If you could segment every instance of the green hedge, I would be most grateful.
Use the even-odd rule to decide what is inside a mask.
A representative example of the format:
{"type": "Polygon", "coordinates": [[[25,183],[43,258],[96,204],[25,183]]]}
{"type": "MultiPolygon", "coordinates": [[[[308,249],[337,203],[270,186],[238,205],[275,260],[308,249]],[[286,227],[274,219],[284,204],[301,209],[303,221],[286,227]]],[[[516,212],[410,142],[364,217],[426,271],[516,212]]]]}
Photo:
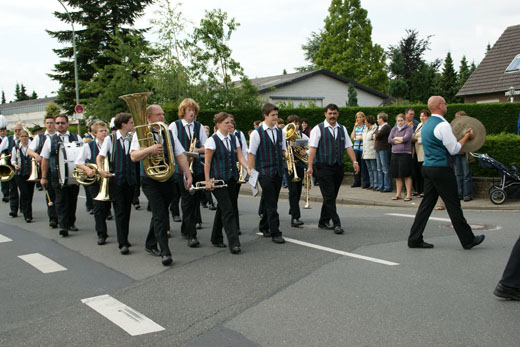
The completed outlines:
{"type": "MultiPolygon", "coordinates": [[[[479,119],[485,125],[487,134],[512,133],[517,134],[517,122],[520,111],[520,103],[488,103],[484,104],[449,104],[446,118],[449,122],[454,118],[454,114],[458,111],[463,110],[469,115],[479,119]]],[[[411,105],[407,106],[356,107],[341,107],[339,122],[347,127],[350,131],[355,121],[355,115],[359,110],[368,115],[376,116],[379,112],[384,112],[388,114],[390,119],[390,123],[393,124],[396,115],[404,112],[405,108],[410,107],[414,108],[417,120],[419,119],[418,114],[421,109],[427,109],[426,105],[411,105]]],[[[303,118],[307,118],[312,126],[324,121],[323,108],[281,108],[279,113],[282,118],[286,119],[288,115],[295,114],[303,118]]],[[[245,132],[253,128],[253,122],[256,120],[263,120],[260,109],[254,109],[252,110],[224,110],[234,115],[237,122],[237,128],[245,132]]],[[[198,120],[205,125],[213,126],[213,116],[220,111],[208,110],[201,110],[198,116],[198,120]]],[[[177,107],[174,105],[164,105],[163,108],[168,122],[178,119],[177,112],[177,107]]]]}
{"type": "MultiPolygon", "coordinates": [[[[508,167],[515,166],[520,169],[520,135],[502,133],[495,135],[487,135],[485,144],[477,153],[486,153],[495,159],[508,167]]],[[[474,177],[497,177],[496,170],[481,168],[477,159],[472,165],[472,172],[474,177]]]]}

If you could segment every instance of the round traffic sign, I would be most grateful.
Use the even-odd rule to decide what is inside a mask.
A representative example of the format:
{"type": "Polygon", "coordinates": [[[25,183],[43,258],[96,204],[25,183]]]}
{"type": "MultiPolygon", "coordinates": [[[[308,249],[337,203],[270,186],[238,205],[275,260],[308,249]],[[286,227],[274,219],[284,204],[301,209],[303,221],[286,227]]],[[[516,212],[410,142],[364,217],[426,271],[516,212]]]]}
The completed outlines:
{"type": "Polygon", "coordinates": [[[75,109],[74,109],[76,113],[83,113],[84,109],[82,105],[81,104],[77,104],[75,107],[75,109]]]}

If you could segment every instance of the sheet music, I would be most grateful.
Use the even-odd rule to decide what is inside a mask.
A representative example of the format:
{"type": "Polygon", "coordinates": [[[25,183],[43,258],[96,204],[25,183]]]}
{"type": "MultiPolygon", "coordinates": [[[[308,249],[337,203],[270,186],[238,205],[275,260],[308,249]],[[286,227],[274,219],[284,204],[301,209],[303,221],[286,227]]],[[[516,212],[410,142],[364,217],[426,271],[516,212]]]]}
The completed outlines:
{"type": "Polygon", "coordinates": [[[257,185],[258,180],[259,172],[254,169],[251,170],[251,175],[248,182],[251,186],[252,195],[255,196],[257,196],[259,192],[257,185]]]}
{"type": "Polygon", "coordinates": [[[297,139],[296,141],[295,139],[295,144],[293,145],[298,146],[307,146],[308,144],[308,140],[304,139],[297,139]]]}

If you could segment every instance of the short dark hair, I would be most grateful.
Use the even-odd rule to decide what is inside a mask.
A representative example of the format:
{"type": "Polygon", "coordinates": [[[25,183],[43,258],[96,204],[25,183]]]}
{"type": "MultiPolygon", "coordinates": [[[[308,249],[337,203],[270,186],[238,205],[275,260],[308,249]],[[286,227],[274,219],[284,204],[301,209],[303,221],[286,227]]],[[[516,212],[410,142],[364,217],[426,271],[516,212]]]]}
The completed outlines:
{"type": "Polygon", "coordinates": [[[58,114],[55,118],[55,120],[60,117],[65,118],[65,119],[68,124],[69,120],[67,114],[63,113],[58,114]]]}
{"type": "Polygon", "coordinates": [[[409,107],[407,108],[406,108],[404,113],[407,114],[410,110],[415,111],[413,108],[409,107]]]}
{"type": "Polygon", "coordinates": [[[373,116],[372,115],[368,115],[367,117],[366,115],[366,122],[371,124],[375,124],[375,120],[373,116]]]}
{"type": "Polygon", "coordinates": [[[304,122],[308,124],[309,124],[308,119],[304,118],[301,118],[300,121],[301,123],[305,123],[304,122]]]}
{"type": "Polygon", "coordinates": [[[422,109],[419,113],[419,115],[423,113],[428,117],[432,116],[431,115],[429,111],[430,110],[424,109],[422,109]]]}
{"type": "Polygon", "coordinates": [[[115,128],[118,130],[122,128],[122,124],[127,124],[132,117],[133,116],[129,113],[124,113],[123,111],[122,113],[118,113],[115,117],[114,122],[115,128]]]}
{"type": "Polygon", "coordinates": [[[338,111],[339,113],[339,109],[337,105],[332,103],[330,104],[329,104],[325,107],[324,112],[327,112],[329,110],[334,111],[338,111]]]}
{"type": "Polygon", "coordinates": [[[296,115],[292,114],[294,115],[290,115],[287,117],[287,121],[288,125],[290,123],[300,123],[301,121],[300,117],[296,115]]]}
{"type": "Polygon", "coordinates": [[[51,119],[55,121],[55,116],[51,115],[46,115],[44,118],[44,123],[47,119],[51,119]]]}
{"type": "Polygon", "coordinates": [[[214,123],[217,124],[222,122],[226,119],[228,118],[232,118],[233,117],[229,114],[225,112],[220,112],[217,114],[215,114],[214,119],[214,123]]]}
{"type": "Polygon", "coordinates": [[[254,123],[254,125],[258,126],[259,125],[263,122],[260,120],[255,120],[254,123]]]}
{"type": "Polygon", "coordinates": [[[273,111],[279,111],[279,108],[273,104],[271,103],[267,103],[263,105],[262,110],[262,115],[268,115],[273,111]]]}

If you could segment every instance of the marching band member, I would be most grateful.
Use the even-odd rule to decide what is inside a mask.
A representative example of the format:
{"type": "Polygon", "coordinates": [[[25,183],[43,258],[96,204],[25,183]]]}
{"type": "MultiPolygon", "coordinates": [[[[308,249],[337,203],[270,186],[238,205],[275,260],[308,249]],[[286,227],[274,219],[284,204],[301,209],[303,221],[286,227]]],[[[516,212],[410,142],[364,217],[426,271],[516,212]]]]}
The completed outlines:
{"type": "Polygon", "coordinates": [[[29,178],[31,170],[31,158],[28,154],[29,140],[29,132],[24,129],[20,132],[19,137],[20,143],[12,149],[11,156],[11,163],[15,171],[15,175],[16,185],[20,192],[20,209],[24,216],[25,221],[28,223],[32,223],[32,204],[34,189],[34,182],[28,182],[27,179],[29,178]]]}
{"type": "MultiPolygon", "coordinates": [[[[247,163],[247,159],[248,146],[245,138],[244,133],[237,129],[234,118],[231,114],[232,118],[232,128],[230,133],[234,134],[238,141],[243,155],[247,163]]],[[[236,196],[233,205],[235,215],[235,219],[237,224],[238,235],[242,235],[241,234],[239,219],[238,202],[237,202],[240,191],[242,185],[237,183],[236,196]]],[[[248,169],[248,166],[241,166],[241,169],[248,169]]],[[[240,171],[239,176],[240,178],[240,171]]]]}
{"type": "MultiPolygon", "coordinates": [[[[7,129],[7,121],[4,116],[0,114],[0,145],[7,136],[6,137],[7,129]]],[[[8,202],[9,200],[9,182],[1,182],[2,199],[3,202],[8,202]]]]}
{"type": "MultiPolygon", "coordinates": [[[[179,106],[178,113],[179,119],[171,123],[169,127],[173,134],[179,141],[185,151],[189,150],[192,140],[196,138],[196,143],[194,151],[200,154],[205,152],[204,145],[207,139],[205,132],[201,123],[195,120],[199,110],[199,106],[193,99],[187,98],[182,101],[179,106]]],[[[196,229],[201,227],[196,219],[200,218],[200,194],[190,194],[184,185],[181,183],[181,203],[182,215],[181,234],[188,239],[188,247],[198,247],[200,243],[197,238],[197,233],[196,229]]],[[[193,184],[204,179],[203,169],[200,158],[193,158],[193,163],[192,168],[193,184]]],[[[183,181],[182,174],[177,166],[177,177],[179,182],[183,181]]]]}
{"type": "MultiPolygon", "coordinates": [[[[47,115],[44,120],[46,130],[44,134],[39,134],[30,142],[28,152],[41,167],[42,158],[40,154],[43,148],[44,144],[51,136],[55,134],[56,128],[55,117],[47,115]]],[[[49,219],[49,227],[54,228],[58,227],[58,219],[56,211],[55,200],[55,193],[54,189],[52,185],[48,185],[46,189],[47,212],[49,219]]],[[[46,172],[45,176],[50,176],[50,172],[46,172]]]]}
{"type": "MultiPolygon", "coordinates": [[[[85,165],[87,163],[96,164],[96,158],[108,133],[108,130],[105,123],[100,121],[91,124],[91,133],[94,137],[94,140],[87,143],[83,146],[83,150],[75,161],[76,166],[84,171],[88,177],[93,177],[96,173],[89,167],[85,165]]],[[[110,201],[98,201],[93,199],[93,210],[95,222],[95,227],[98,238],[97,245],[104,245],[108,236],[107,231],[106,218],[109,213],[111,205],[110,201]]],[[[92,198],[96,197],[100,190],[100,182],[96,181],[95,183],[85,187],[91,196],[92,198]]]]}
{"type": "Polygon", "coordinates": [[[264,205],[262,212],[262,217],[259,224],[259,228],[265,237],[271,237],[274,243],[286,243],[279,228],[279,215],[277,211],[278,200],[282,182],[283,170],[283,159],[285,156],[286,145],[285,138],[281,129],[277,127],[278,109],[275,105],[268,103],[262,106],[262,113],[264,117],[264,121],[256,130],[251,133],[249,153],[249,167],[252,171],[254,167],[259,173],[258,181],[262,189],[262,198],[264,205]]]}
{"type": "Polygon", "coordinates": [[[128,133],[134,130],[134,124],[131,113],[120,113],[115,116],[114,124],[117,131],[108,136],[104,139],[103,144],[96,159],[100,175],[110,179],[109,184],[109,190],[114,209],[118,246],[122,255],[127,255],[131,246],[128,240],[131,208],[136,180],[136,167],[130,157],[130,140],[128,137],[128,133]],[[105,157],[109,157],[109,165],[110,173],[104,166],[105,157]]]}
{"type": "Polygon", "coordinates": [[[79,231],[75,225],[77,198],[79,191],[79,186],[75,185],[65,186],[61,186],[59,182],[58,167],[58,151],[60,143],[70,143],[76,141],[82,141],[80,136],[68,131],[69,122],[67,114],[59,114],[56,118],[56,124],[57,132],[44,142],[41,152],[42,161],[41,168],[42,175],[41,180],[42,187],[52,186],[55,192],[57,218],[60,230],[59,234],[64,237],[69,236],[68,231],[79,231]],[[50,172],[50,177],[47,176],[50,172]]]}
{"type": "MultiPolygon", "coordinates": [[[[0,145],[0,153],[7,155],[11,154],[14,147],[18,146],[20,141],[19,136],[23,128],[23,124],[19,122],[15,124],[13,130],[14,134],[8,136],[4,139],[0,145]]],[[[18,217],[19,201],[18,188],[17,188],[15,179],[11,179],[8,183],[9,189],[9,199],[11,212],[10,210],[9,215],[12,217],[18,217]]]]}
{"type": "Polygon", "coordinates": [[[316,167],[320,190],[323,196],[323,200],[318,227],[324,229],[334,230],[334,233],[339,234],[344,232],[341,226],[341,222],[336,210],[336,200],[344,175],[343,154],[345,150],[352,161],[355,172],[359,173],[359,166],[346,128],[337,122],[339,115],[339,108],[334,104],[330,104],[326,106],[324,114],[326,119],[312,129],[309,144],[309,150],[307,174],[312,177],[314,160],[316,157],[316,167]],[[332,218],[333,226],[328,224],[332,218]]]}
{"type": "MultiPolygon", "coordinates": [[[[293,183],[292,179],[295,175],[294,171],[290,176],[287,167],[285,170],[288,178],[289,198],[289,202],[290,206],[289,213],[291,216],[291,227],[298,227],[304,224],[304,222],[300,220],[301,215],[300,211],[299,202],[301,197],[303,180],[305,168],[305,164],[295,156],[293,159],[295,162],[296,174],[301,179],[293,183]]],[[[301,133],[299,128],[300,124],[300,118],[296,115],[290,115],[287,119],[287,124],[294,124],[296,133],[304,140],[310,139],[305,134],[301,133]]],[[[302,149],[299,154],[302,157],[308,154],[302,149]]],[[[294,143],[290,143],[288,141],[287,145],[294,146],[294,143]]]]}
{"type": "MultiPolygon", "coordinates": [[[[86,199],[85,205],[86,209],[89,214],[94,214],[93,197],[91,194],[91,190],[86,187],[88,186],[84,186],[85,195],[86,199]]],[[[95,140],[95,135],[93,134],[92,125],[94,124],[95,120],[90,120],[87,124],[87,133],[84,134],[83,139],[84,143],[87,144],[95,140]]],[[[95,164],[95,157],[93,163],[95,164]]],[[[96,196],[95,194],[94,197],[96,196]]]]}
{"type": "MultiPolygon", "coordinates": [[[[148,176],[141,163],[141,185],[144,193],[149,201],[152,212],[152,216],[150,227],[145,246],[145,250],[152,255],[161,256],[161,261],[164,266],[169,266],[172,262],[172,258],[168,243],[167,229],[169,231],[169,212],[168,208],[172,200],[173,190],[173,176],[163,182],[154,179],[148,176]],[[158,243],[160,248],[156,248],[158,243]]],[[[134,135],[131,146],[131,159],[135,162],[143,160],[146,156],[163,154],[167,164],[169,159],[167,153],[172,150],[180,172],[182,172],[186,179],[186,185],[188,190],[191,185],[192,179],[187,159],[184,153],[184,149],[170,130],[167,134],[162,133],[162,137],[157,136],[157,129],[152,130],[157,143],[145,148],[141,148],[139,142],[137,135],[134,135]],[[164,140],[168,135],[173,148],[166,148],[167,142],[159,143],[161,137],[164,140]]],[[[146,110],[146,116],[148,123],[164,122],[164,113],[162,109],[159,105],[149,105],[146,110]]]]}
{"type": "MultiPolygon", "coordinates": [[[[227,246],[223,242],[222,227],[224,227],[228,241],[231,254],[237,254],[241,252],[235,212],[236,206],[238,171],[236,163],[238,162],[245,167],[247,167],[247,163],[242,153],[241,148],[237,139],[233,133],[234,129],[233,123],[231,115],[224,112],[220,112],[214,116],[214,121],[218,128],[217,133],[211,136],[205,143],[205,165],[204,169],[206,185],[206,189],[212,191],[217,201],[217,208],[213,225],[211,241],[214,246],[223,248],[227,246]],[[228,187],[213,190],[214,185],[211,179],[223,180],[228,187]]],[[[247,173],[251,174],[249,168],[247,173]]]]}

